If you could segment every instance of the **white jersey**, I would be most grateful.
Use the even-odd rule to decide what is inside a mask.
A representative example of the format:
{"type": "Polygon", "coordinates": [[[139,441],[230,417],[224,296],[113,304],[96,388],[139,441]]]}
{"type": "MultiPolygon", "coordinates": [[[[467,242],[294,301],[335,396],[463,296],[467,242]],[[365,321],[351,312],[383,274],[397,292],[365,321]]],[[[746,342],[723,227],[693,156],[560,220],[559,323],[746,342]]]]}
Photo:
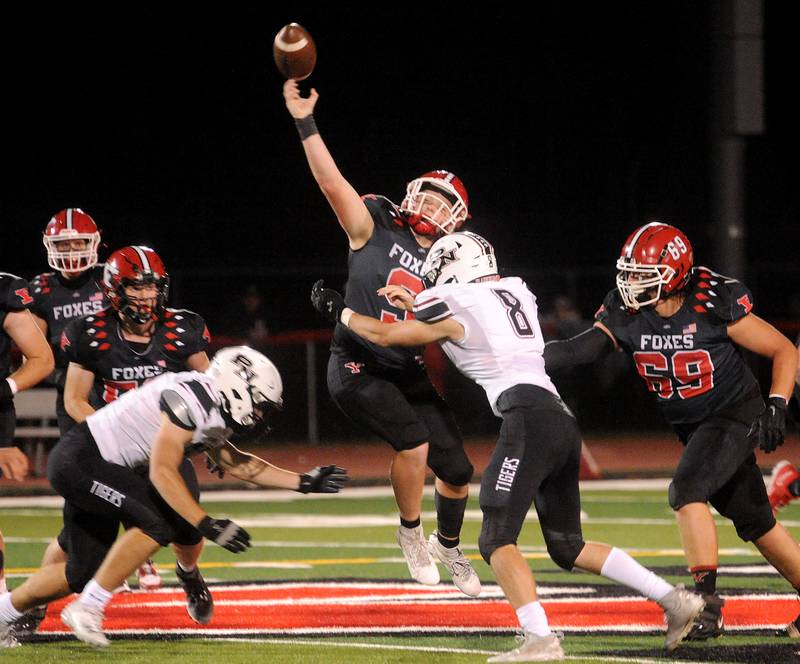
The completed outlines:
{"type": "Polygon", "coordinates": [[[447,284],[422,291],[415,297],[414,312],[416,318],[424,322],[435,322],[451,317],[465,327],[465,336],[460,341],[443,341],[440,346],[459,370],[484,388],[494,413],[500,417],[496,402],[501,393],[515,385],[526,384],[539,386],[558,396],[558,392],[546,372],[543,354],[544,344],[537,316],[536,298],[520,278],[510,277],[496,281],[462,284],[447,284]]]}
{"type": "Polygon", "coordinates": [[[165,373],[124,394],[118,399],[89,416],[86,420],[101,455],[106,461],[128,467],[144,466],[149,463],[155,436],[161,425],[161,394],[167,390],[175,391],[186,405],[189,416],[196,427],[191,442],[193,444],[200,442],[208,429],[216,427],[224,428],[225,424],[220,411],[221,398],[210,378],[203,373],[189,371],[176,373],[165,373]]]}

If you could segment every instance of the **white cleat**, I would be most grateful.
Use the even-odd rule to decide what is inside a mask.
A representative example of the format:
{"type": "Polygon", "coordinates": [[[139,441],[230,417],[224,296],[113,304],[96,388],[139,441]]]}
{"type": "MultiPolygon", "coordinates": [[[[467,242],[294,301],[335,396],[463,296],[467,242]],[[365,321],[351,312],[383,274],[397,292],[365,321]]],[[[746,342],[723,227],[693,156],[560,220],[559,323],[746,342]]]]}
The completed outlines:
{"type": "Polygon", "coordinates": [[[78,639],[98,648],[106,648],[110,643],[102,631],[104,612],[84,606],[79,600],[75,600],[62,610],[60,615],[62,622],[70,628],[78,639]]]}
{"type": "Polygon", "coordinates": [[[397,532],[397,540],[406,560],[411,577],[419,583],[427,585],[435,585],[439,583],[440,577],[438,569],[428,550],[421,526],[411,529],[400,526],[397,532]]]}
{"type": "Polygon", "coordinates": [[[498,662],[518,662],[563,660],[565,655],[558,638],[554,633],[544,636],[539,636],[526,631],[522,645],[514,650],[491,657],[486,661],[491,663],[498,662]]]}
{"type": "Polygon", "coordinates": [[[0,649],[18,647],[21,645],[14,635],[12,624],[0,623],[0,649]]]}
{"type": "Polygon", "coordinates": [[[162,588],[162,580],[159,572],[152,560],[148,560],[137,569],[137,574],[139,589],[145,591],[152,591],[162,588]]]}
{"type": "Polygon", "coordinates": [[[658,602],[664,610],[664,616],[667,627],[665,646],[668,651],[674,650],[689,633],[695,620],[704,609],[705,603],[700,595],[685,589],[683,585],[678,585],[658,602]]]}
{"type": "Polygon", "coordinates": [[[428,550],[432,557],[439,560],[445,567],[451,576],[456,587],[465,594],[472,597],[478,597],[482,590],[480,579],[459,547],[448,548],[441,545],[435,532],[428,539],[428,550]]]}

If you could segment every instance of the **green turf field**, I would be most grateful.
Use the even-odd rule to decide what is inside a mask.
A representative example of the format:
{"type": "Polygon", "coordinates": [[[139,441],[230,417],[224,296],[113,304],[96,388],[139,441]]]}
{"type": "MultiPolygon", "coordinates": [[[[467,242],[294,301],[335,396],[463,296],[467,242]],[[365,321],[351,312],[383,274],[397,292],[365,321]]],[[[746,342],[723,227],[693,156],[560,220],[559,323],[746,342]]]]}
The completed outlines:
{"type": "MultiPolygon", "coordinates": [[[[230,517],[246,527],[253,538],[253,548],[237,557],[209,543],[204,552],[201,566],[208,581],[359,579],[407,579],[407,569],[394,542],[396,511],[391,496],[350,497],[346,495],[321,498],[302,497],[254,502],[214,502],[212,493],[203,503],[213,517],[230,517]]],[[[299,637],[284,641],[272,636],[245,641],[225,640],[136,641],[115,639],[107,652],[96,652],[77,642],[34,644],[0,652],[3,662],[42,661],[99,661],[142,662],[169,657],[171,662],[380,662],[481,662],[489,653],[514,647],[513,636],[454,635],[450,636],[373,636],[299,637]]],[[[671,583],[691,581],[681,570],[684,564],[677,529],[664,490],[591,490],[583,492],[584,538],[603,541],[625,548],[645,565],[659,569],[671,583]]],[[[6,563],[12,588],[36,567],[49,538],[57,533],[61,524],[59,508],[24,505],[10,507],[0,501],[0,527],[7,539],[6,563]]],[[[790,661],[800,645],[781,637],[727,635],[716,641],[688,646],[676,652],[681,661],[771,661],[790,661]]],[[[568,634],[563,646],[571,662],[664,661],[661,636],[610,636],[568,634]]],[[[531,519],[519,541],[542,585],[603,583],[599,577],[561,571],[547,558],[537,523],[531,519]]],[[[740,541],[727,521],[717,517],[722,565],[760,565],[763,561],[753,547],[740,541]]],[[[775,574],[737,575],[720,574],[718,589],[746,589],[790,593],[789,585],[775,574]]],[[[491,582],[490,568],[479,557],[476,544],[481,523],[476,498],[472,497],[461,540],[483,581],[491,582]]],[[[175,580],[170,570],[175,561],[169,550],[161,550],[155,559],[167,584],[175,580]]],[[[427,495],[423,507],[426,533],[434,529],[433,498],[427,495]]],[[[791,528],[800,517],[800,508],[791,505],[780,515],[791,528]]]]}

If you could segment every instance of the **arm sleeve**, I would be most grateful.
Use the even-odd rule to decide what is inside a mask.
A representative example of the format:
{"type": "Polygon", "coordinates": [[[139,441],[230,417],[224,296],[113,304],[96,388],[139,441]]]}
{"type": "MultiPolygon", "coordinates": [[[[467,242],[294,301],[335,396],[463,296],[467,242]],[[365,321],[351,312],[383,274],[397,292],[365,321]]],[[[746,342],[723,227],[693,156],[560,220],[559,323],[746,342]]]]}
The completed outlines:
{"type": "Polygon", "coordinates": [[[546,343],[544,351],[545,367],[548,374],[555,373],[585,364],[591,363],[614,350],[614,345],[610,337],[600,329],[595,327],[567,340],[559,341],[553,341],[546,343]]]}

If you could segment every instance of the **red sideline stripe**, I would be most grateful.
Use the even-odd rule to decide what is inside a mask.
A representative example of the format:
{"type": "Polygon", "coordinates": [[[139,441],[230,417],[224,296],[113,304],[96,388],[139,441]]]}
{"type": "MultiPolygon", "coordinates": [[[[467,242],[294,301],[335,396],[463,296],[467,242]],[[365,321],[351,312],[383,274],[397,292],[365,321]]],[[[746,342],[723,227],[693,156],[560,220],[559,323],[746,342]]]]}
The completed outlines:
{"type": "MultiPolygon", "coordinates": [[[[217,604],[210,629],[287,629],[310,628],[389,628],[413,625],[434,627],[513,628],[517,626],[516,616],[508,603],[502,600],[471,600],[443,605],[424,601],[403,603],[375,602],[370,604],[249,606],[224,606],[224,601],[330,598],[361,600],[371,595],[395,595],[405,599],[416,594],[412,588],[386,587],[365,588],[339,587],[294,587],[266,586],[259,589],[213,591],[217,604]]],[[[543,601],[551,625],[555,628],[586,628],[609,629],[625,625],[634,625],[656,630],[663,626],[663,612],[654,602],[620,599],[543,601]]],[[[109,630],[195,629],[201,633],[204,628],[191,622],[183,606],[184,597],[181,592],[127,594],[117,596],[108,608],[104,625],[109,630]],[[152,607],[135,605],[170,601],[181,603],[173,607],[152,607]]],[[[798,610],[798,600],[792,596],[756,598],[727,598],[724,613],[726,624],[740,628],[787,623],[794,619],[798,610]]],[[[40,632],[63,631],[58,614],[68,600],[51,603],[40,632]]],[[[430,598],[436,591],[424,590],[421,594],[430,598]]],[[[444,586],[440,592],[449,592],[444,586]]]]}

